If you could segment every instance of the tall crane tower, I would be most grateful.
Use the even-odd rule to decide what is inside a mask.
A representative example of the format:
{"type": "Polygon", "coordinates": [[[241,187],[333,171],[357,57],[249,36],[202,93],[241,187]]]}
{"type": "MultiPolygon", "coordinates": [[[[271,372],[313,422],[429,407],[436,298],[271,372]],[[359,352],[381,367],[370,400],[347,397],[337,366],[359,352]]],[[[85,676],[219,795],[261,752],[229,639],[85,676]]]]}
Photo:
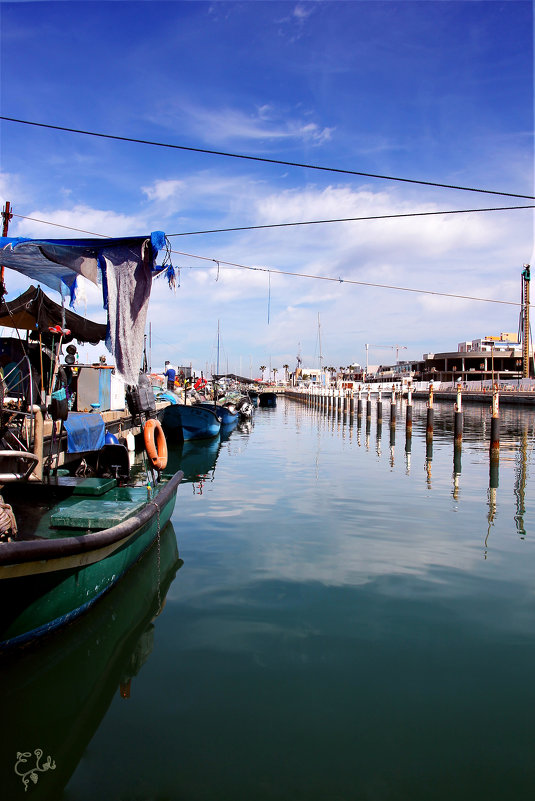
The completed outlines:
{"type": "Polygon", "coordinates": [[[296,358],[297,362],[295,373],[295,378],[297,379],[301,374],[301,366],[302,362],[301,353],[301,347],[299,342],[298,345],[298,353],[296,358]]]}
{"type": "Polygon", "coordinates": [[[530,367],[529,363],[530,355],[530,325],[529,316],[530,298],[529,294],[530,286],[530,264],[523,264],[524,269],[521,275],[521,319],[520,324],[522,347],[522,374],[523,378],[529,378],[530,374],[530,367]]]}
{"type": "Polygon", "coordinates": [[[399,350],[403,349],[407,349],[407,346],[397,344],[393,345],[376,345],[368,343],[365,344],[366,354],[366,374],[368,371],[368,351],[369,347],[372,347],[382,349],[391,349],[396,350],[396,363],[399,359],[399,350]]]}

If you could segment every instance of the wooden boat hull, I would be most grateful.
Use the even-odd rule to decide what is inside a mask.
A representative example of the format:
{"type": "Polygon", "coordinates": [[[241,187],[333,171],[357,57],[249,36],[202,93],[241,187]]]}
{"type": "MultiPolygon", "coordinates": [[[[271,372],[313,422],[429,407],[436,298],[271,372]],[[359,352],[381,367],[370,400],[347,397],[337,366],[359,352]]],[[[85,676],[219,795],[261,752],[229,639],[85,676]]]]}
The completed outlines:
{"type": "Polygon", "coordinates": [[[220,430],[221,423],[213,409],[208,409],[200,405],[173,404],[165,408],[162,419],[162,424],[168,437],[186,441],[198,439],[207,439],[217,436],[220,430]]]}
{"type": "Polygon", "coordinates": [[[0,650],[32,640],[66,624],[87,610],[104,594],[111,589],[152,544],[170,518],[175,504],[177,488],[183,473],[177,472],[161,489],[157,494],[136,513],[122,522],[107,529],[85,534],[14,542],[0,546],[0,602],[3,612],[0,625],[0,650]]]}

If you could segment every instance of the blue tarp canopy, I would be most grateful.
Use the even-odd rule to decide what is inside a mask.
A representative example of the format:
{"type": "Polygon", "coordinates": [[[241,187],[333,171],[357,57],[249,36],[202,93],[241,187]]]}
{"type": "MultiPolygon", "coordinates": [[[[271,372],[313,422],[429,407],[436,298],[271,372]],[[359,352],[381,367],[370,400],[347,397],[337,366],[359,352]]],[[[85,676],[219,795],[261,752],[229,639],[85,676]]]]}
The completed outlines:
{"type": "Polygon", "coordinates": [[[76,280],[80,274],[97,285],[99,276],[98,269],[102,264],[102,257],[104,253],[126,247],[137,253],[141,250],[143,243],[149,240],[153,250],[153,259],[165,245],[165,234],[161,232],[154,232],[149,236],[106,239],[35,239],[0,237],[0,264],[16,271],[57,291],[64,297],[69,296],[73,297],[76,280]]]}
{"type": "Polygon", "coordinates": [[[114,357],[117,369],[127,384],[137,384],[141,362],[146,317],[153,276],[160,273],[163,268],[156,268],[155,262],[158,251],[167,245],[164,232],[157,231],[148,236],[106,239],[32,239],[0,237],[0,264],[58,291],[64,297],[70,295],[72,307],[75,298],[76,282],[80,275],[96,284],[102,282],[103,302],[108,314],[106,345],[114,357]]]}

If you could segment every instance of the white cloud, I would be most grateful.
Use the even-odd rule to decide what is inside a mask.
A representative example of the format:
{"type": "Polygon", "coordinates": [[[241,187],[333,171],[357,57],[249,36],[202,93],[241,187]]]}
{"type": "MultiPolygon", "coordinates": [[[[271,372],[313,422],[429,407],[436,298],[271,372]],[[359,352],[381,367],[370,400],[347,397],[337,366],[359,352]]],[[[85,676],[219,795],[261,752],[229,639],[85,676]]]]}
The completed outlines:
{"type": "Polygon", "coordinates": [[[248,114],[244,110],[225,107],[205,107],[186,101],[180,101],[158,116],[158,123],[166,125],[176,131],[177,120],[185,120],[195,135],[211,143],[249,140],[254,143],[260,140],[268,142],[278,142],[282,140],[291,140],[307,142],[313,144],[321,144],[331,138],[334,128],[311,123],[269,103],[259,105],[248,114]]]}
{"type": "Polygon", "coordinates": [[[112,237],[133,235],[137,232],[146,230],[146,223],[143,215],[137,216],[122,214],[106,209],[95,209],[85,205],[76,205],[71,208],[41,209],[37,208],[29,211],[23,219],[14,218],[9,234],[13,236],[26,236],[34,238],[44,237],[57,238],[75,238],[81,235],[112,237]]]}
{"type": "Polygon", "coordinates": [[[181,194],[181,190],[183,187],[183,182],[179,180],[173,179],[171,180],[157,180],[150,186],[142,187],[142,190],[149,200],[154,201],[167,201],[181,194]]]}
{"type": "Polygon", "coordinates": [[[307,6],[299,2],[295,7],[292,12],[294,17],[299,21],[303,21],[310,17],[313,12],[313,8],[310,4],[307,6]]]}
{"type": "MultiPolygon", "coordinates": [[[[317,361],[317,314],[321,316],[324,361],[339,364],[364,360],[364,342],[399,343],[408,347],[401,355],[414,359],[426,351],[455,349],[457,342],[495,331],[516,330],[518,308],[350,284],[350,280],[518,301],[519,278],[527,241],[531,247],[531,218],[520,212],[441,216],[300,226],[171,239],[173,250],[205,257],[206,261],[173,253],[173,263],[181,268],[180,287],[173,295],[162,278],[154,284],[149,315],[153,333],[152,364],[159,366],[166,360],[190,363],[204,369],[211,352],[219,318],[231,368],[237,370],[240,357],[256,367],[270,359],[273,365],[294,364],[299,342],[305,364],[317,361]],[[224,266],[225,261],[256,267],[341,279],[343,283],[236,269],[224,266]]],[[[168,233],[193,228],[216,228],[234,224],[254,225],[438,210],[437,202],[415,202],[403,191],[341,184],[280,190],[266,182],[253,180],[246,172],[229,179],[213,170],[196,174],[157,178],[139,189],[140,206],[130,215],[82,204],[52,208],[28,205],[27,216],[110,236],[130,235],[163,227],[168,233]]],[[[26,220],[13,220],[11,235],[71,237],[75,232],[26,220]]],[[[87,314],[94,319],[104,319],[99,288],[88,287],[87,314]]],[[[10,276],[8,286],[11,295],[21,284],[10,276]]],[[[12,175],[6,191],[17,181],[12,175]]]]}

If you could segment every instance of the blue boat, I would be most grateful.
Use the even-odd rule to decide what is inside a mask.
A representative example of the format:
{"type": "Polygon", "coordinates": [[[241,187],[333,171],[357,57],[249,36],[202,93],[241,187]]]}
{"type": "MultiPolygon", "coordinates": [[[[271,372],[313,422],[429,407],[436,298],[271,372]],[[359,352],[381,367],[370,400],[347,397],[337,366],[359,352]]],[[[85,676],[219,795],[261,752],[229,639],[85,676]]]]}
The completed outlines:
{"type": "Polygon", "coordinates": [[[220,431],[221,423],[213,408],[206,408],[201,405],[172,404],[164,409],[162,420],[163,427],[168,437],[186,441],[198,439],[207,439],[217,436],[220,431]]]}
{"type": "Polygon", "coordinates": [[[207,401],[205,402],[201,402],[196,405],[202,408],[211,410],[215,413],[221,422],[221,424],[227,426],[238,422],[239,416],[239,412],[234,406],[230,407],[222,404],[216,404],[212,401],[207,401]]]}
{"type": "Polygon", "coordinates": [[[275,407],[277,402],[277,393],[269,391],[259,393],[258,399],[260,407],[275,407]]]}

